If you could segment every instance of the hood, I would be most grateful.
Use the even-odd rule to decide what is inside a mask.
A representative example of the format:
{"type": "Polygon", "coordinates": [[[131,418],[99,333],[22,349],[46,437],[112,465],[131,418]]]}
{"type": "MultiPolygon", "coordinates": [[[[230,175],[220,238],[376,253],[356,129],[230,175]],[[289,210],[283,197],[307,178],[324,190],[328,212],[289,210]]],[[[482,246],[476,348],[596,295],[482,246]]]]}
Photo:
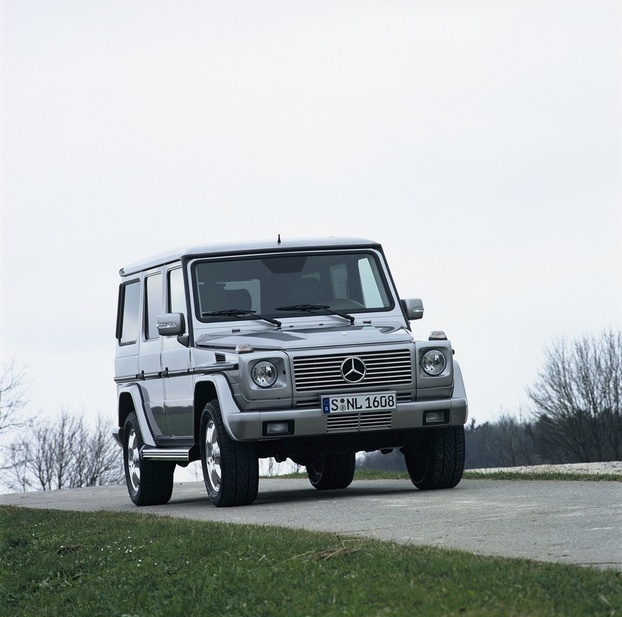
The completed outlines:
{"type": "Polygon", "coordinates": [[[223,334],[204,334],[196,340],[197,347],[227,349],[234,350],[236,346],[242,343],[250,345],[254,350],[286,350],[325,347],[331,347],[402,343],[411,343],[413,339],[410,333],[404,328],[369,326],[326,327],[303,329],[246,330],[240,329],[240,332],[223,334]]]}

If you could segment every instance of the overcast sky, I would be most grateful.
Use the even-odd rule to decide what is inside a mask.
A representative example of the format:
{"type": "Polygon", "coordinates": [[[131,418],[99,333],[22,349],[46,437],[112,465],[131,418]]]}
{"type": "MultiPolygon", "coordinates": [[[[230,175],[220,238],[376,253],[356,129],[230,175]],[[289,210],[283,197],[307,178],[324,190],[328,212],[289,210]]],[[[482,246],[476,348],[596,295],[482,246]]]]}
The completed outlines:
{"type": "Polygon", "coordinates": [[[348,1],[246,0],[165,2],[4,0],[1,5],[1,167],[0,357],[28,367],[30,410],[56,414],[62,409],[115,419],[114,332],[119,267],[178,246],[263,238],[348,235],[375,239],[385,246],[402,297],[423,297],[426,317],[413,325],[417,335],[426,338],[430,330],[443,329],[451,339],[465,376],[471,416],[483,423],[505,410],[516,414],[543,361],[543,351],[554,340],[622,328],[622,100],[622,5],[618,0],[348,1]]]}

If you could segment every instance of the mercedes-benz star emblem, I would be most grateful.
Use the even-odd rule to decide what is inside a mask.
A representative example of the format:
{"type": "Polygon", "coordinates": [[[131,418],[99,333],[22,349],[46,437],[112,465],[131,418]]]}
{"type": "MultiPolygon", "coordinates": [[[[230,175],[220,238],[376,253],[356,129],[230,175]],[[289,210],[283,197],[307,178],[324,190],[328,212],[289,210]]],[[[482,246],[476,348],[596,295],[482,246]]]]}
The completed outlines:
{"type": "Polygon", "coordinates": [[[366,365],[360,358],[354,357],[348,357],[341,363],[341,372],[344,379],[349,382],[354,383],[359,382],[364,378],[366,371],[366,365]]]}

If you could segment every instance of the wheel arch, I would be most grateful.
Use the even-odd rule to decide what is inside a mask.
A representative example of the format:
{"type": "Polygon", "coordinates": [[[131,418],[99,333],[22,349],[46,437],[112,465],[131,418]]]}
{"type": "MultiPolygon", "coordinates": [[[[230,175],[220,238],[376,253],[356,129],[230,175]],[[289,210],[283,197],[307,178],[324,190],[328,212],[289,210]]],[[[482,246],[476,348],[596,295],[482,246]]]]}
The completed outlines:
{"type": "Polygon", "coordinates": [[[118,425],[121,429],[123,427],[128,417],[131,412],[136,411],[134,402],[130,392],[122,392],[119,394],[118,405],[118,425]]]}
{"type": "Polygon", "coordinates": [[[210,401],[219,398],[216,384],[211,380],[204,380],[196,383],[194,394],[194,414],[193,423],[194,439],[195,443],[199,443],[199,437],[201,417],[205,405],[210,401]]]}
{"type": "Polygon", "coordinates": [[[461,368],[458,362],[454,360],[453,365],[454,377],[454,381],[453,398],[463,398],[466,400],[467,397],[461,368]]]}
{"type": "Polygon", "coordinates": [[[461,410],[461,414],[456,414],[456,420],[461,424],[466,424],[468,417],[468,400],[461,368],[458,362],[454,361],[454,387],[452,397],[453,400],[461,404],[455,407],[461,410]]]}
{"type": "Polygon", "coordinates": [[[224,425],[229,435],[234,439],[230,426],[230,415],[240,411],[233,396],[230,385],[226,377],[222,374],[215,374],[206,377],[196,382],[194,393],[194,435],[195,443],[199,443],[199,437],[201,416],[204,408],[207,403],[212,400],[217,400],[219,405],[224,425]]]}
{"type": "Polygon", "coordinates": [[[143,399],[140,388],[137,384],[132,384],[119,391],[118,396],[118,425],[121,439],[122,439],[123,428],[128,416],[135,411],[140,427],[143,440],[146,445],[155,445],[155,441],[149,424],[145,416],[143,404],[143,399]]]}

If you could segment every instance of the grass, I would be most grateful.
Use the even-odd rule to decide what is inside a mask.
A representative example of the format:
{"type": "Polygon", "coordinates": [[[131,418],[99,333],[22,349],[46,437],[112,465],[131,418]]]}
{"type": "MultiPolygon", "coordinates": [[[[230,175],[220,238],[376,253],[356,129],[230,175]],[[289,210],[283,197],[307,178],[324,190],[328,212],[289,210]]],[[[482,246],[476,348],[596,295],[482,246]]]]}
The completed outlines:
{"type": "Polygon", "coordinates": [[[451,615],[484,616],[501,615],[528,616],[622,615],[622,576],[620,572],[519,560],[482,557],[462,552],[410,546],[278,528],[189,521],[129,513],[85,513],[0,507],[0,613],[12,616],[130,617],[215,615],[258,616],[432,616],[451,615]]]}
{"type": "Polygon", "coordinates": [[[463,477],[466,479],[482,479],[505,480],[552,480],[557,481],[561,480],[584,481],[622,481],[622,474],[610,473],[604,473],[600,474],[579,472],[557,472],[553,471],[531,472],[505,471],[465,471],[463,477]]]}

